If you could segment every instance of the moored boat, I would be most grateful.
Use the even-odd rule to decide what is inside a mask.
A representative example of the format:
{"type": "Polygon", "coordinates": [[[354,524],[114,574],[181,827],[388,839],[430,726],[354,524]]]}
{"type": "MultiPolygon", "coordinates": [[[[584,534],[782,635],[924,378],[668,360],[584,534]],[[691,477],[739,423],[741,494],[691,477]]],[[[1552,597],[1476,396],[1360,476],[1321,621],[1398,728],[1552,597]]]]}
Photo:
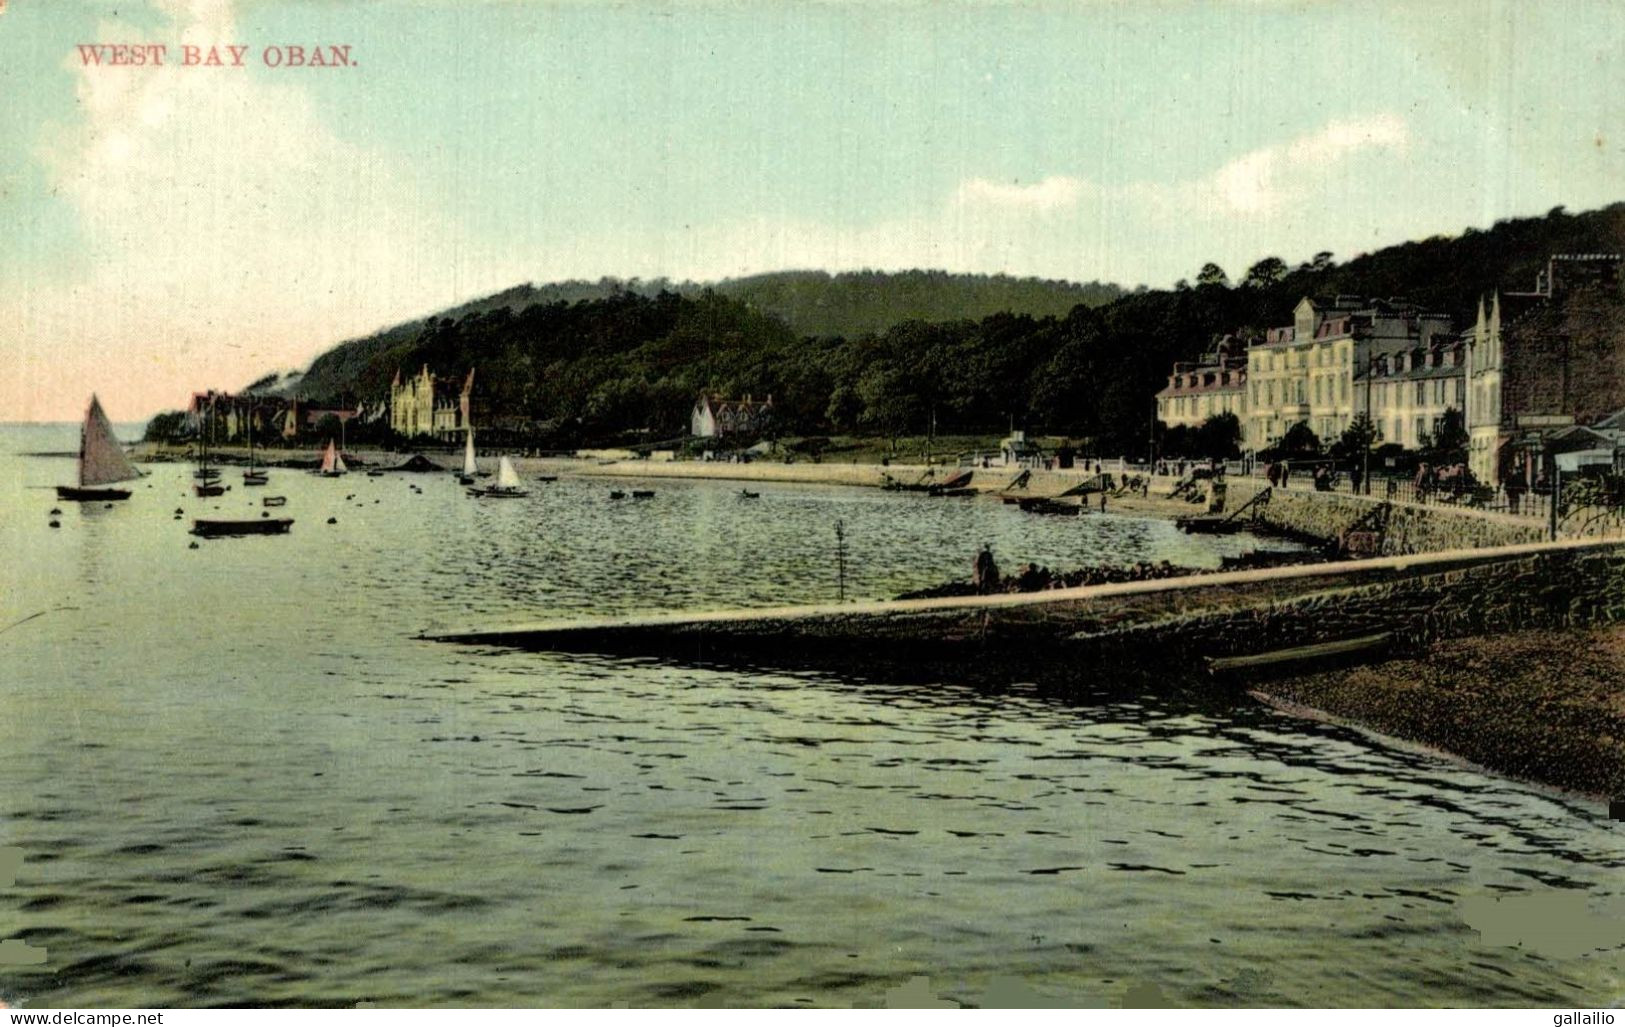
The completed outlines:
{"type": "Polygon", "coordinates": [[[245,487],[263,486],[268,484],[268,473],[255,465],[255,458],[253,428],[256,412],[251,396],[249,414],[247,420],[247,436],[249,455],[249,467],[243,472],[242,481],[245,487]]]}
{"type": "Polygon", "coordinates": [[[334,441],[330,439],[323,456],[321,464],[316,473],[324,477],[337,477],[348,473],[348,469],[334,441]]]}
{"type": "Polygon", "coordinates": [[[115,436],[97,398],[93,393],[81,431],[81,442],[77,468],[78,486],[56,486],[57,497],[65,500],[82,501],[103,501],[126,500],[131,496],[130,490],[102,487],[140,477],[140,472],[131,464],[115,436]]]}
{"type": "Polygon", "coordinates": [[[288,532],[294,522],[292,518],[273,518],[263,517],[257,520],[249,519],[240,520],[230,519],[194,519],[191,534],[203,537],[218,537],[284,534],[288,532]]]}

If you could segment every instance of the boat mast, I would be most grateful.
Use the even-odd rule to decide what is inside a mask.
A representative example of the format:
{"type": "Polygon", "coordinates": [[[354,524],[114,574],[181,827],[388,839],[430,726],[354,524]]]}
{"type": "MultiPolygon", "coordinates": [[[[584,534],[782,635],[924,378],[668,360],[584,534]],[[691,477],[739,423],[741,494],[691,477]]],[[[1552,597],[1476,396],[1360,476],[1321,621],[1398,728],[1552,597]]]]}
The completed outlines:
{"type": "Polygon", "coordinates": [[[85,465],[86,449],[94,407],[97,401],[93,393],[84,421],[81,426],[81,439],[77,463],[78,483],[80,488],[85,488],[85,465]]]}

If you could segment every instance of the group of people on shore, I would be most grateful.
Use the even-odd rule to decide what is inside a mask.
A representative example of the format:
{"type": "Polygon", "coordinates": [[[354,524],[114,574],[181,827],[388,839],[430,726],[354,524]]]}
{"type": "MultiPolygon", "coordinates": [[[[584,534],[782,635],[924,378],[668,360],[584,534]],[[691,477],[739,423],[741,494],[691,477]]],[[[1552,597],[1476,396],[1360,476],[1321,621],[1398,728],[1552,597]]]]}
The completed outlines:
{"type": "MultiPolygon", "coordinates": [[[[1337,489],[1345,473],[1329,463],[1318,463],[1308,472],[1315,491],[1333,491],[1337,489]]],[[[1284,460],[1266,465],[1265,475],[1272,487],[1287,488],[1294,472],[1289,461],[1284,460]]],[[[1350,468],[1346,473],[1352,492],[1359,492],[1363,479],[1362,469],[1357,465],[1350,468]]]]}
{"type": "Polygon", "coordinates": [[[1029,561],[1011,576],[1001,576],[990,547],[984,545],[976,557],[973,566],[972,586],[977,594],[1020,593],[1131,581],[1153,580],[1191,573],[1189,569],[1174,566],[1167,560],[1157,562],[1141,561],[1125,566],[1100,566],[1080,568],[1065,572],[1058,572],[1029,561]]]}
{"type": "Polygon", "coordinates": [[[1219,568],[1210,570],[1177,566],[1167,561],[1138,561],[1129,565],[1084,567],[1060,573],[1029,561],[1013,574],[1002,575],[989,546],[984,545],[975,557],[971,582],[956,581],[896,596],[901,600],[1036,592],[1105,584],[1154,580],[1317,560],[1326,558],[1315,551],[1288,553],[1256,553],[1224,560],[1219,568]]]}

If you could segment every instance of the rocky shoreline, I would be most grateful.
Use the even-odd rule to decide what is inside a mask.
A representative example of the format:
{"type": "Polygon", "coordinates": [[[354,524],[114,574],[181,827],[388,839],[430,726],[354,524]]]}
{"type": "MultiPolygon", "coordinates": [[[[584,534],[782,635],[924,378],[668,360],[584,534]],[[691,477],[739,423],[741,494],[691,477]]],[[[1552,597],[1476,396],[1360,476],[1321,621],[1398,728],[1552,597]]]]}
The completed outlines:
{"type": "Polygon", "coordinates": [[[1394,737],[1434,747],[1500,773],[1595,796],[1625,797],[1625,625],[1603,627],[1523,631],[1497,636],[1463,637],[1436,642],[1414,656],[1369,665],[1279,679],[1257,686],[1265,697],[1325,713],[1394,737]]]}

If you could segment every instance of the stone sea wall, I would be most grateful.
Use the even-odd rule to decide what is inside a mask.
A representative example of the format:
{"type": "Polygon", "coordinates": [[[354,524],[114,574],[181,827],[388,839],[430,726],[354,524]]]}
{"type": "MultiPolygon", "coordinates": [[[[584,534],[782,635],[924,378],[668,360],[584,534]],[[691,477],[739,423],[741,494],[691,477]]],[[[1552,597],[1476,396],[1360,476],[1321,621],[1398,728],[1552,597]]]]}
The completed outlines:
{"type": "MultiPolygon", "coordinates": [[[[1278,530],[1331,541],[1373,517],[1387,517],[1380,555],[1390,556],[1540,542],[1547,538],[1547,527],[1536,520],[1486,512],[1402,503],[1385,504],[1380,498],[1320,492],[1275,489],[1258,510],[1258,521],[1278,530]]],[[[1254,493],[1232,488],[1228,507],[1234,511],[1254,493]]]]}
{"type": "Polygon", "coordinates": [[[1419,567],[1416,573],[1396,572],[1392,579],[1321,590],[1277,601],[1171,616],[1118,629],[1076,634],[1069,641],[1075,659],[1090,663],[1157,660],[1161,665],[1192,666],[1203,657],[1251,653],[1390,632],[1399,651],[1415,650],[1440,639],[1502,633],[1530,628],[1559,628],[1625,621],[1625,545],[1601,547],[1561,547],[1438,570],[1419,567]]]}

